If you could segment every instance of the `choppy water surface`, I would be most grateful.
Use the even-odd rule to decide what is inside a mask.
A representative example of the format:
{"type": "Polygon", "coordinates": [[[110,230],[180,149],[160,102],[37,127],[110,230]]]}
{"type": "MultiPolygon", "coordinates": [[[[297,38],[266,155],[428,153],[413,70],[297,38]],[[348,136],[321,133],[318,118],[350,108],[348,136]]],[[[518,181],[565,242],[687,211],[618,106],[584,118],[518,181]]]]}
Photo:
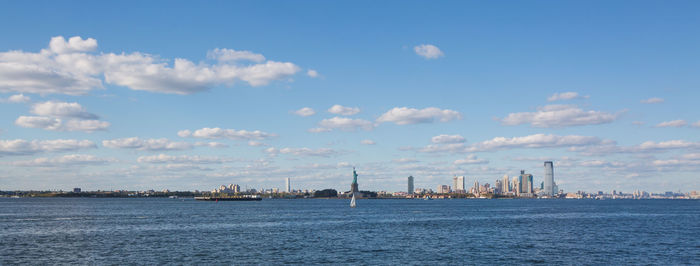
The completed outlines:
{"type": "Polygon", "coordinates": [[[348,200],[264,200],[260,202],[200,202],[189,199],[154,199],[32,198],[10,199],[0,199],[0,264],[279,264],[283,263],[364,264],[510,264],[544,263],[549,264],[700,264],[700,201],[680,200],[610,200],[604,201],[580,200],[358,200],[358,208],[350,209],[348,200]]]}

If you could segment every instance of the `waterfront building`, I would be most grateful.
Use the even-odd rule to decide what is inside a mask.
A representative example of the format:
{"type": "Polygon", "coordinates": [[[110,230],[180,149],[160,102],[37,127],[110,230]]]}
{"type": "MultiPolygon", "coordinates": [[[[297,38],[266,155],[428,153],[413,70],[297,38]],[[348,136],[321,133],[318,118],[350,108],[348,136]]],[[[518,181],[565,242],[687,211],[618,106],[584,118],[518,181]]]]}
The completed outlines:
{"type": "Polygon", "coordinates": [[[466,185],[465,180],[466,182],[466,177],[464,176],[458,176],[460,177],[455,176],[453,179],[453,191],[456,193],[466,193],[466,185]]]}
{"type": "Polygon", "coordinates": [[[437,189],[437,193],[439,194],[450,193],[451,191],[451,187],[448,185],[438,185],[437,189]]]}
{"type": "Polygon", "coordinates": [[[519,194],[523,193],[528,194],[532,194],[533,192],[533,176],[530,174],[525,174],[525,170],[521,170],[521,174],[518,178],[518,185],[519,183],[518,192],[519,194]]]}
{"type": "Polygon", "coordinates": [[[510,192],[510,182],[509,177],[507,174],[503,176],[502,181],[501,183],[502,187],[501,189],[502,193],[506,193],[510,192]]]}
{"type": "Polygon", "coordinates": [[[74,188],[73,191],[75,193],[81,193],[81,188],[74,188]]]}
{"type": "Polygon", "coordinates": [[[290,178],[288,178],[290,177],[286,178],[286,187],[285,185],[286,191],[287,193],[291,193],[292,192],[291,189],[290,178]]]}
{"type": "Polygon", "coordinates": [[[544,190],[544,195],[551,196],[555,195],[557,191],[555,189],[554,177],[553,166],[553,162],[551,161],[545,161],[544,164],[545,175],[544,180],[544,185],[543,192],[544,190]]]}
{"type": "Polygon", "coordinates": [[[414,178],[413,176],[409,176],[408,178],[407,193],[410,194],[414,194],[414,178]]]}

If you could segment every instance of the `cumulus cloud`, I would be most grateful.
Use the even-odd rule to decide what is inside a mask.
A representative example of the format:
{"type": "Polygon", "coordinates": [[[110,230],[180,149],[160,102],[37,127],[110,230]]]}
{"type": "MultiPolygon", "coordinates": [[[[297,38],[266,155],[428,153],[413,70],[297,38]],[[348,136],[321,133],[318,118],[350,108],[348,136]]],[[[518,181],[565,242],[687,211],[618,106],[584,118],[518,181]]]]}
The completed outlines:
{"type": "Polygon", "coordinates": [[[467,152],[467,145],[463,143],[444,143],[440,144],[431,144],[424,147],[418,150],[419,152],[430,153],[463,153],[467,152]]]}
{"type": "Polygon", "coordinates": [[[471,154],[466,157],[467,158],[461,159],[459,159],[455,160],[453,164],[457,165],[472,164],[485,164],[489,163],[489,161],[485,159],[481,159],[476,156],[476,155],[471,154]]]}
{"type": "Polygon", "coordinates": [[[189,164],[218,164],[231,161],[230,159],[225,159],[216,157],[196,156],[180,155],[182,156],[175,156],[163,154],[147,156],[141,156],[136,160],[140,163],[166,163],[189,164]]]}
{"type": "Polygon", "coordinates": [[[153,151],[168,150],[183,150],[192,149],[193,145],[189,143],[185,142],[174,142],[169,140],[165,138],[157,139],[143,139],[136,137],[132,137],[130,138],[124,138],[109,140],[103,140],[102,145],[109,148],[113,148],[132,149],[153,151]]]}
{"type": "Polygon", "coordinates": [[[685,127],[687,124],[688,123],[684,120],[671,120],[673,121],[668,121],[662,122],[656,125],[655,127],[659,128],[666,127],[677,127],[675,128],[681,127],[685,127]]]}
{"type": "Polygon", "coordinates": [[[217,142],[195,142],[195,144],[194,145],[198,147],[203,147],[220,148],[224,148],[228,147],[228,145],[223,143],[217,142]]]}
{"type": "Polygon", "coordinates": [[[265,61],[265,57],[261,54],[254,53],[249,51],[238,51],[233,49],[229,49],[223,48],[224,49],[216,48],[206,53],[208,58],[213,59],[219,61],[225,62],[246,61],[261,62],[265,61]]]}
{"type": "Polygon", "coordinates": [[[380,116],[376,121],[380,123],[387,122],[392,122],[398,125],[402,125],[424,123],[433,123],[434,121],[447,122],[462,118],[462,116],[459,112],[447,109],[441,109],[434,107],[430,107],[422,109],[418,109],[405,107],[395,107],[380,116]]]}
{"type": "Polygon", "coordinates": [[[99,165],[106,164],[112,162],[116,162],[116,159],[106,158],[100,158],[92,155],[76,154],[71,154],[58,157],[50,158],[43,157],[31,160],[19,161],[9,163],[14,166],[29,167],[48,167],[69,166],[80,165],[84,166],[91,165],[99,165]]]}
{"type": "Polygon", "coordinates": [[[30,112],[41,116],[21,116],[16,119],[15,124],[22,127],[31,128],[37,128],[54,131],[78,131],[91,132],[105,130],[110,126],[109,122],[97,120],[98,116],[88,112],[78,103],[74,103],[51,101],[46,102],[37,103],[32,106],[30,112]]]}
{"type": "Polygon", "coordinates": [[[580,98],[588,98],[588,96],[582,96],[578,94],[580,93],[574,92],[565,92],[561,93],[555,93],[546,99],[551,102],[551,101],[568,100],[580,98]]]}
{"type": "Polygon", "coordinates": [[[279,149],[272,147],[264,150],[267,153],[272,155],[281,154],[289,154],[297,156],[302,156],[325,157],[330,157],[339,154],[339,152],[333,149],[329,148],[325,148],[313,149],[304,147],[302,148],[283,148],[279,149]]]}
{"type": "Polygon", "coordinates": [[[178,132],[178,136],[183,137],[205,138],[208,139],[220,139],[243,140],[261,140],[271,138],[277,135],[257,130],[253,131],[241,130],[230,129],[212,128],[203,128],[196,130],[193,132],[189,130],[182,130],[178,132]]]}
{"type": "Polygon", "coordinates": [[[418,160],[411,158],[398,158],[400,159],[396,159],[392,160],[392,162],[402,164],[410,163],[414,163],[419,162],[418,160]]]}
{"type": "Polygon", "coordinates": [[[82,149],[95,148],[96,146],[94,142],[87,140],[61,139],[51,140],[35,140],[29,141],[21,139],[17,139],[13,140],[0,140],[0,156],[9,155],[28,155],[45,152],[55,152],[72,151],[82,149]]]}
{"type": "Polygon", "coordinates": [[[531,112],[511,113],[506,117],[501,120],[502,124],[507,125],[512,125],[529,124],[534,127],[547,128],[554,128],[572,126],[593,125],[609,123],[618,118],[619,114],[613,114],[600,111],[585,111],[574,105],[548,105],[543,107],[539,107],[536,112],[531,112]]]}
{"type": "Polygon", "coordinates": [[[444,54],[437,46],[430,44],[423,44],[414,47],[414,50],[416,54],[427,59],[436,59],[444,56],[444,54]]]}
{"type": "Polygon", "coordinates": [[[359,129],[368,130],[372,130],[374,127],[373,123],[369,121],[361,119],[356,119],[341,117],[335,117],[328,119],[324,119],[318,123],[319,127],[308,130],[315,133],[330,131],[334,129],[339,129],[345,131],[354,131],[359,129]]]}
{"type": "Polygon", "coordinates": [[[51,38],[49,45],[51,51],[58,54],[94,51],[97,47],[97,41],[92,38],[83,39],[79,36],[70,37],[67,42],[63,36],[58,36],[51,38]]]}
{"type": "Polygon", "coordinates": [[[441,135],[435,136],[431,138],[432,143],[441,144],[458,143],[462,143],[466,141],[466,140],[463,136],[459,135],[447,135],[443,134],[441,135]]]}
{"type": "Polygon", "coordinates": [[[498,137],[474,144],[467,148],[467,151],[473,152],[482,151],[489,151],[505,149],[526,148],[543,148],[564,147],[587,146],[600,144],[604,142],[597,137],[587,136],[570,135],[564,136],[539,134],[529,135],[528,136],[507,138],[505,137],[498,137]]]}
{"type": "Polygon", "coordinates": [[[375,141],[367,139],[364,140],[363,141],[362,139],[361,144],[368,145],[375,145],[376,143],[375,141]]]}
{"type": "Polygon", "coordinates": [[[644,104],[650,104],[663,103],[665,100],[662,98],[652,97],[652,98],[641,100],[640,102],[644,104]]]}
{"type": "Polygon", "coordinates": [[[60,118],[33,116],[21,116],[16,119],[15,124],[21,127],[30,128],[37,128],[54,131],[78,131],[91,132],[105,130],[110,126],[109,122],[94,120],[86,120],[72,119],[64,120],[60,118]]]}
{"type": "Polygon", "coordinates": [[[690,126],[695,127],[700,127],[700,121],[698,121],[694,123],[690,126]]]}
{"type": "Polygon", "coordinates": [[[27,96],[23,95],[25,94],[14,94],[16,95],[12,95],[6,99],[0,99],[0,102],[19,103],[26,103],[32,100],[31,99],[29,96],[27,96]]]}
{"type": "Polygon", "coordinates": [[[97,47],[97,41],[90,38],[72,37],[67,41],[59,35],[51,40],[49,49],[44,49],[37,53],[17,51],[0,52],[0,92],[8,92],[82,95],[94,89],[103,89],[103,82],[139,90],[154,92],[180,94],[189,94],[207,90],[212,87],[222,85],[230,87],[240,81],[245,82],[252,86],[261,86],[277,80],[283,80],[299,72],[301,68],[290,62],[265,61],[264,56],[247,51],[237,51],[229,49],[215,49],[207,53],[209,57],[217,60],[217,64],[195,63],[186,59],[177,58],[172,61],[161,59],[157,56],[136,52],[127,54],[103,53],[98,54],[92,53],[97,47]],[[254,62],[247,65],[241,62],[254,62]]]}
{"type": "Polygon", "coordinates": [[[46,101],[48,102],[37,103],[32,106],[30,112],[34,114],[43,116],[62,117],[69,117],[83,119],[96,119],[99,117],[96,115],[88,112],[79,104],[75,102],[71,103],[66,102],[50,101],[46,101]]]}
{"type": "Polygon", "coordinates": [[[300,109],[293,112],[294,114],[299,116],[306,117],[314,115],[316,112],[312,108],[308,107],[304,107],[300,109]]]}
{"type": "Polygon", "coordinates": [[[602,155],[622,153],[629,153],[662,152],[672,150],[690,149],[695,150],[700,149],[700,142],[692,142],[684,140],[670,140],[668,141],[662,141],[658,142],[654,141],[647,141],[637,145],[629,146],[618,146],[615,142],[609,141],[605,141],[597,145],[581,147],[573,147],[569,148],[570,151],[579,152],[588,155],[602,155]]]}
{"type": "Polygon", "coordinates": [[[312,128],[308,130],[308,132],[313,133],[329,132],[333,130],[329,128],[316,127],[318,128],[312,128]]]}
{"type": "Polygon", "coordinates": [[[252,140],[248,142],[248,145],[251,146],[265,146],[266,144],[262,142],[256,141],[255,141],[252,140]]]}
{"type": "Polygon", "coordinates": [[[307,75],[312,78],[315,78],[319,76],[319,74],[316,70],[310,69],[307,71],[307,75]]]}
{"type": "Polygon", "coordinates": [[[361,110],[357,107],[347,107],[340,105],[336,104],[329,108],[327,112],[340,115],[347,115],[345,116],[357,114],[361,110]]]}

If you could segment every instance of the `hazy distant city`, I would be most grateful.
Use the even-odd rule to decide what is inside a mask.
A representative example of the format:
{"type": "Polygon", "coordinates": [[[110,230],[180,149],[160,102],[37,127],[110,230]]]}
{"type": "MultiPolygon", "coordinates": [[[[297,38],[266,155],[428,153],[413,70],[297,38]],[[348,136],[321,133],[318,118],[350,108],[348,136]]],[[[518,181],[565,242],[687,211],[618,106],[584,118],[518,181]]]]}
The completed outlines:
{"type": "MultiPolygon", "coordinates": [[[[270,198],[284,198],[288,199],[307,198],[350,198],[353,194],[360,198],[379,199],[383,198],[430,199],[471,198],[491,199],[496,198],[532,198],[555,199],[700,199],[700,195],[697,191],[681,192],[668,191],[661,193],[656,193],[638,190],[627,192],[613,190],[607,191],[587,192],[583,191],[567,192],[557,186],[554,177],[554,163],[547,160],[544,164],[545,177],[538,185],[534,176],[521,169],[520,175],[512,177],[507,175],[495,180],[493,185],[489,183],[480,184],[476,179],[471,187],[467,176],[453,176],[451,185],[437,185],[436,189],[428,188],[418,188],[414,186],[416,177],[410,175],[406,179],[406,191],[363,191],[359,189],[359,183],[354,180],[350,185],[350,189],[344,192],[329,188],[321,190],[293,188],[292,183],[292,178],[285,178],[285,185],[283,189],[277,188],[243,188],[238,184],[221,185],[210,191],[171,191],[167,189],[160,190],[134,191],[123,190],[105,191],[84,191],[80,188],[75,188],[71,191],[0,191],[0,197],[168,197],[175,198],[208,195],[253,195],[266,196],[270,198]]],[[[356,175],[355,169],[352,174],[356,175]]]]}

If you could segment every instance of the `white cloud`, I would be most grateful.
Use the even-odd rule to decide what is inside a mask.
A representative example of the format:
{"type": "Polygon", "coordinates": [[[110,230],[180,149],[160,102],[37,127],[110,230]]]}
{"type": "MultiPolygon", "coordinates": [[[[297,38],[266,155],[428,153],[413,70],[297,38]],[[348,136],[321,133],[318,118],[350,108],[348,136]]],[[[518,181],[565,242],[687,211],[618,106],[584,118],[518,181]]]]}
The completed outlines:
{"type": "Polygon", "coordinates": [[[398,158],[400,159],[395,159],[391,161],[399,164],[414,163],[419,162],[418,160],[411,158],[398,158]]]}
{"type": "Polygon", "coordinates": [[[445,143],[443,144],[431,144],[424,147],[418,150],[418,151],[426,153],[441,153],[445,152],[450,153],[463,153],[467,152],[467,146],[463,143],[445,143]]]}
{"type": "Polygon", "coordinates": [[[35,116],[21,116],[16,119],[15,124],[21,127],[30,128],[38,128],[53,131],[77,131],[90,132],[107,130],[111,123],[97,120],[89,120],[69,119],[65,120],[58,118],[35,116]]]}
{"type": "Polygon", "coordinates": [[[91,132],[105,130],[110,126],[110,122],[101,121],[97,120],[98,116],[88,112],[78,103],[74,103],[51,101],[46,102],[37,103],[32,106],[30,112],[41,116],[21,116],[16,119],[15,124],[22,127],[31,128],[37,128],[54,131],[78,131],[91,132]]]}
{"type": "Polygon", "coordinates": [[[312,78],[315,78],[319,76],[319,74],[316,70],[310,69],[307,71],[307,75],[312,78]]]}
{"type": "Polygon", "coordinates": [[[29,141],[21,139],[17,139],[13,140],[0,140],[0,156],[7,155],[27,155],[44,152],[53,152],[72,151],[82,149],[93,148],[97,147],[94,142],[87,140],[60,139],[54,140],[35,140],[29,141]]]}
{"type": "Polygon", "coordinates": [[[197,156],[180,155],[182,156],[174,156],[163,154],[147,156],[141,156],[136,160],[140,163],[167,163],[190,164],[217,164],[231,161],[232,160],[215,157],[197,156]]]}
{"type": "Polygon", "coordinates": [[[572,126],[593,125],[609,123],[617,119],[618,114],[613,114],[600,111],[585,111],[573,105],[548,105],[538,108],[537,112],[531,112],[511,113],[506,117],[501,120],[502,124],[507,125],[512,125],[529,124],[534,127],[547,128],[552,128],[572,126]]]}
{"type": "Polygon", "coordinates": [[[546,99],[551,102],[551,101],[568,100],[580,98],[588,98],[588,96],[582,96],[580,95],[576,92],[565,92],[561,93],[555,93],[546,99]]]}
{"type": "Polygon", "coordinates": [[[685,127],[687,124],[688,123],[684,120],[671,120],[673,121],[668,121],[662,122],[656,125],[655,127],[659,128],[664,127],[677,127],[675,128],[681,127],[685,127]]]}
{"type": "Polygon", "coordinates": [[[182,130],[178,132],[178,136],[183,137],[205,138],[208,139],[220,139],[243,140],[262,140],[277,136],[273,134],[257,130],[253,131],[241,130],[230,129],[212,128],[202,128],[192,132],[189,130],[182,130]]]}
{"type": "Polygon", "coordinates": [[[362,139],[361,144],[368,145],[375,145],[376,143],[375,141],[367,139],[364,140],[363,141],[362,139]]]}
{"type": "Polygon", "coordinates": [[[294,114],[299,116],[306,117],[314,115],[316,113],[312,108],[308,107],[304,107],[300,109],[293,112],[294,114]]]}
{"type": "Polygon", "coordinates": [[[376,121],[380,123],[385,122],[392,122],[396,124],[401,125],[424,123],[431,123],[435,121],[446,122],[462,118],[462,116],[459,112],[447,109],[441,109],[434,107],[430,107],[422,109],[418,109],[405,107],[395,107],[380,116],[376,121]]]}
{"type": "Polygon", "coordinates": [[[470,164],[485,164],[489,163],[489,161],[485,159],[480,159],[475,155],[471,154],[466,157],[467,158],[461,159],[459,159],[455,160],[453,164],[457,165],[470,164]]]}
{"type": "Polygon", "coordinates": [[[700,121],[698,121],[694,123],[690,126],[695,127],[700,127],[700,121]]]}
{"type": "Polygon", "coordinates": [[[369,121],[361,119],[356,119],[341,117],[334,117],[329,119],[324,119],[318,123],[319,128],[310,129],[309,131],[314,133],[330,131],[334,129],[339,129],[345,131],[354,131],[359,129],[368,130],[372,130],[374,127],[373,123],[369,121]]]}
{"type": "Polygon", "coordinates": [[[83,39],[79,36],[70,37],[67,42],[63,36],[58,36],[51,38],[49,46],[51,51],[58,54],[94,51],[97,47],[97,41],[92,38],[83,39]]]}
{"type": "Polygon", "coordinates": [[[195,142],[195,144],[194,145],[198,147],[203,147],[220,148],[224,148],[228,147],[228,145],[223,143],[217,142],[195,142]]]}
{"type": "Polygon", "coordinates": [[[26,103],[30,101],[32,99],[28,96],[23,95],[25,94],[16,94],[9,97],[5,100],[6,99],[0,99],[0,102],[19,103],[26,103]]]}
{"type": "Polygon", "coordinates": [[[587,146],[600,144],[604,141],[596,137],[588,136],[569,135],[565,136],[537,134],[527,136],[507,138],[503,137],[498,137],[471,145],[467,150],[471,152],[482,151],[490,151],[504,149],[527,148],[541,148],[564,147],[587,146]]]}
{"type": "Polygon", "coordinates": [[[217,64],[195,63],[186,59],[178,58],[171,61],[161,59],[157,56],[136,52],[128,54],[101,53],[99,54],[89,53],[97,48],[97,43],[94,39],[70,38],[67,42],[61,36],[52,38],[49,49],[44,49],[37,53],[18,51],[0,52],[0,92],[16,92],[25,93],[82,95],[94,89],[103,89],[103,82],[127,87],[131,89],[164,93],[189,94],[207,90],[215,86],[223,85],[229,87],[240,80],[252,86],[261,86],[277,80],[283,80],[299,72],[301,68],[289,62],[264,61],[264,56],[246,51],[238,51],[227,49],[217,49],[210,51],[209,56],[219,60],[217,64]],[[250,64],[241,64],[242,60],[257,62],[250,64]]]}
{"type": "Polygon", "coordinates": [[[19,161],[9,163],[14,166],[31,167],[55,167],[62,166],[85,165],[99,165],[117,161],[115,159],[111,159],[99,158],[93,155],[75,154],[71,155],[66,155],[58,157],[50,158],[43,157],[31,160],[19,161]]]}
{"type": "Polygon", "coordinates": [[[444,56],[444,53],[437,47],[431,44],[423,44],[414,47],[414,50],[416,54],[427,59],[436,59],[444,56]]]}
{"type": "Polygon", "coordinates": [[[312,149],[304,147],[305,148],[283,148],[279,149],[271,147],[264,150],[265,152],[273,155],[280,154],[289,154],[297,156],[305,156],[324,157],[328,157],[339,154],[339,152],[334,150],[330,148],[326,148],[312,149]]]}
{"type": "Polygon", "coordinates": [[[46,101],[48,102],[37,103],[32,106],[30,112],[34,114],[43,116],[60,117],[69,117],[83,119],[96,119],[99,117],[96,115],[88,112],[79,104],[75,102],[71,103],[66,102],[50,101],[46,101]]]}
{"type": "Polygon", "coordinates": [[[356,114],[360,112],[360,109],[357,107],[347,107],[340,105],[336,104],[329,108],[328,111],[330,113],[347,116],[356,114]]]}
{"type": "Polygon", "coordinates": [[[466,140],[463,136],[459,135],[447,135],[443,134],[441,135],[435,136],[431,138],[432,143],[441,144],[458,143],[462,143],[466,141],[466,140]]]}
{"type": "Polygon", "coordinates": [[[580,152],[587,155],[601,155],[621,153],[636,153],[661,152],[670,150],[687,149],[700,149],[700,142],[693,142],[682,140],[670,140],[668,141],[663,141],[659,142],[651,141],[647,141],[637,145],[631,146],[617,146],[613,141],[604,141],[597,145],[577,147],[570,147],[569,151],[580,152]]]}
{"type": "Polygon", "coordinates": [[[640,101],[641,103],[646,104],[650,104],[663,103],[665,100],[662,98],[652,97],[654,98],[645,99],[640,101]]]}
{"type": "Polygon", "coordinates": [[[258,141],[257,141],[252,140],[248,142],[248,145],[251,146],[266,146],[266,144],[258,141]]]}
{"type": "Polygon", "coordinates": [[[316,127],[318,128],[312,128],[308,130],[308,132],[313,133],[329,132],[333,130],[328,128],[316,127]]]}
{"type": "Polygon", "coordinates": [[[261,62],[265,61],[265,57],[261,54],[254,53],[249,51],[235,51],[237,50],[222,48],[224,49],[216,48],[206,53],[208,58],[213,59],[219,61],[225,62],[246,61],[261,62]]]}
{"type": "Polygon", "coordinates": [[[165,138],[157,139],[143,139],[136,137],[132,137],[130,138],[125,138],[109,140],[103,140],[102,145],[109,148],[114,148],[133,149],[154,151],[165,150],[183,150],[190,149],[194,146],[192,144],[185,142],[174,142],[169,140],[165,138]]]}

